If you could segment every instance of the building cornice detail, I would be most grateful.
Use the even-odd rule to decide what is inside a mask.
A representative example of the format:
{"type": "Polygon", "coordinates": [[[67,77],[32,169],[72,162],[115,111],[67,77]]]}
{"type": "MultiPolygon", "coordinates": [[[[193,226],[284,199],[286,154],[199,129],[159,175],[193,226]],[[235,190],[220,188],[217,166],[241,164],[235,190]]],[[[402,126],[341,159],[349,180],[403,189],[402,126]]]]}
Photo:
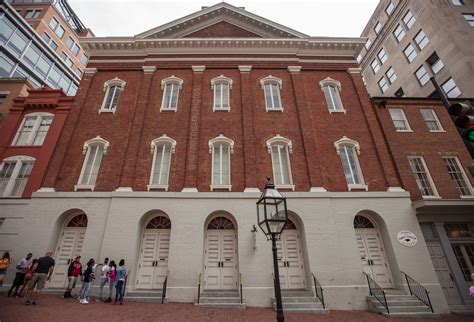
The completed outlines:
{"type": "Polygon", "coordinates": [[[201,72],[201,73],[205,71],[206,67],[207,66],[202,65],[198,65],[196,66],[192,66],[192,68],[193,72],[197,73],[201,72]]]}
{"type": "Polygon", "coordinates": [[[97,68],[85,68],[84,71],[84,75],[89,76],[94,76],[97,72],[98,71],[97,68]]]}
{"type": "Polygon", "coordinates": [[[142,66],[142,67],[144,74],[153,74],[156,70],[157,69],[156,66],[142,66]]]}
{"type": "Polygon", "coordinates": [[[362,73],[362,69],[360,68],[348,68],[346,72],[352,76],[360,76],[362,73]]]}
{"type": "Polygon", "coordinates": [[[287,68],[289,72],[293,74],[296,73],[300,73],[302,68],[302,66],[288,66],[288,68],[287,68]]]}

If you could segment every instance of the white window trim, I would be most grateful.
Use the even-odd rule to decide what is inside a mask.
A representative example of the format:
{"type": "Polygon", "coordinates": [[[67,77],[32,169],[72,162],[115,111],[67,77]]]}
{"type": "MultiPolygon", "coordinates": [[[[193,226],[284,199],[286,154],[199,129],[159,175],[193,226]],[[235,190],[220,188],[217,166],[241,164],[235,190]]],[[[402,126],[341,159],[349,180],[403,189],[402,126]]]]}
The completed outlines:
{"type": "MultiPolygon", "coordinates": [[[[430,110],[433,112],[432,114],[434,117],[440,129],[441,130],[430,130],[427,125],[429,132],[436,133],[444,133],[446,132],[443,127],[437,115],[436,111],[432,108],[424,108],[420,109],[420,114],[421,114],[421,110],[430,110]]],[[[422,114],[422,118],[426,126],[426,122],[423,118],[423,116],[422,114]]]]}
{"type": "MultiPolygon", "coordinates": [[[[170,144],[170,169],[171,167],[171,155],[175,153],[176,145],[176,140],[169,137],[165,134],[160,137],[152,140],[150,145],[151,149],[151,153],[153,154],[152,166],[151,170],[149,183],[147,186],[148,191],[155,189],[163,189],[168,192],[169,184],[153,184],[152,183],[156,159],[156,149],[158,145],[163,144],[170,144]]],[[[168,171],[168,182],[169,183],[169,177],[170,171],[168,171]]]]}
{"type": "Polygon", "coordinates": [[[233,83],[233,80],[223,75],[221,75],[212,79],[211,80],[211,88],[214,92],[213,93],[213,112],[218,111],[230,111],[230,99],[231,91],[233,83]],[[215,104],[215,85],[219,85],[220,84],[227,84],[229,87],[229,94],[228,99],[229,97],[228,107],[220,108],[222,107],[216,107],[215,104]]]}
{"type": "Polygon", "coordinates": [[[213,183],[214,165],[214,153],[213,148],[215,144],[222,143],[227,144],[229,147],[229,169],[228,167],[229,175],[229,183],[231,183],[231,162],[230,155],[234,153],[234,142],[233,140],[226,137],[222,134],[219,134],[219,136],[213,139],[209,140],[208,144],[209,150],[210,155],[211,153],[211,183],[210,188],[212,192],[216,189],[226,189],[230,191],[231,191],[232,185],[232,184],[227,185],[215,184],[213,183]]]}
{"type": "MultiPolygon", "coordinates": [[[[421,161],[426,172],[428,180],[432,188],[434,195],[423,195],[421,191],[419,190],[420,194],[421,194],[423,199],[441,199],[438,192],[430,173],[429,168],[428,168],[424,159],[423,156],[411,155],[407,156],[408,160],[413,159],[417,159],[418,157],[421,161]]],[[[410,170],[412,174],[415,181],[415,183],[418,189],[419,189],[418,185],[416,181],[416,177],[411,168],[410,162],[410,160],[408,165],[410,170]]]]}
{"type": "Polygon", "coordinates": [[[395,125],[390,113],[390,108],[389,111],[389,115],[391,122],[392,120],[392,125],[393,125],[396,132],[400,132],[405,133],[413,132],[406,116],[403,109],[401,108],[391,108],[393,109],[397,109],[401,110],[402,114],[407,126],[407,130],[400,130],[396,129],[395,125]]]}
{"type": "Polygon", "coordinates": [[[123,92],[126,84],[126,82],[122,80],[117,77],[114,78],[105,82],[104,81],[103,90],[105,93],[104,97],[103,102],[100,109],[98,110],[98,114],[105,113],[111,113],[115,114],[116,110],[116,108],[110,109],[106,109],[105,106],[110,89],[114,86],[118,86],[119,87],[121,92],[123,92]]]}
{"type": "MultiPolygon", "coordinates": [[[[288,153],[287,157],[288,157],[287,164],[288,162],[288,171],[290,182],[290,184],[275,184],[275,188],[286,189],[291,189],[293,192],[295,189],[295,185],[293,184],[291,164],[290,155],[293,151],[292,146],[292,141],[278,134],[276,136],[266,141],[267,151],[270,155],[272,159],[272,170],[273,178],[275,177],[275,173],[273,163],[272,146],[278,144],[286,146],[288,153]]],[[[274,179],[274,183],[276,180],[274,179]]]]}
{"type": "MultiPolygon", "coordinates": [[[[361,155],[360,154],[360,144],[356,141],[349,138],[345,136],[343,136],[343,137],[335,142],[334,141],[334,146],[336,150],[337,155],[340,156],[340,146],[350,146],[354,149],[355,149],[357,156],[361,155]]],[[[360,184],[348,184],[347,182],[347,186],[349,191],[356,190],[363,190],[368,191],[368,186],[365,182],[365,180],[361,169],[360,164],[358,157],[357,158],[355,158],[356,166],[362,183],[360,184]]]]}
{"type": "Polygon", "coordinates": [[[103,155],[106,155],[110,143],[102,138],[98,135],[98,136],[85,142],[83,146],[83,155],[85,155],[80,175],[78,180],[78,184],[75,185],[74,188],[75,191],[80,190],[89,190],[94,191],[95,187],[95,185],[79,184],[82,180],[86,166],[86,162],[89,156],[90,151],[92,146],[99,145],[103,145],[104,149],[103,151],[103,155]]]}
{"type": "Polygon", "coordinates": [[[160,112],[167,111],[172,111],[177,112],[177,110],[179,99],[180,90],[182,89],[183,80],[179,78],[174,75],[170,76],[170,77],[166,78],[161,81],[161,88],[163,93],[162,97],[162,101],[160,109],[160,112]],[[164,107],[165,97],[165,89],[167,85],[171,85],[172,84],[176,84],[178,85],[178,89],[176,101],[176,108],[170,108],[164,107]]]}
{"type": "MultiPolygon", "coordinates": [[[[31,162],[35,163],[36,159],[32,157],[28,156],[13,156],[11,157],[5,158],[0,165],[0,169],[4,169],[3,168],[6,162],[16,162],[15,166],[12,172],[9,180],[5,188],[5,190],[3,194],[0,198],[21,198],[21,196],[11,196],[12,191],[16,180],[21,169],[23,162],[31,162]]],[[[26,189],[26,186],[28,183],[25,186],[26,189]]],[[[33,167],[34,169],[34,164],[33,167]]],[[[32,171],[33,173],[33,168],[32,171]]],[[[24,190],[22,193],[23,194],[24,190]]]]}
{"type": "MultiPolygon", "coordinates": [[[[342,113],[346,114],[346,110],[342,101],[342,98],[340,94],[342,90],[342,87],[340,81],[335,80],[329,77],[327,77],[319,82],[321,90],[325,96],[324,87],[327,86],[332,86],[336,88],[339,96],[339,100],[341,103],[341,109],[330,109],[328,105],[328,111],[330,114],[335,113],[342,113]]],[[[332,100],[334,104],[334,99],[331,95],[331,100],[332,100]]]]}
{"type": "MultiPolygon", "coordinates": [[[[458,157],[453,155],[454,156],[445,156],[441,157],[444,159],[448,159],[453,158],[457,164],[461,172],[461,174],[471,194],[472,195],[466,196],[460,195],[459,197],[462,199],[474,199],[474,190],[468,177],[465,172],[463,167],[458,157]]],[[[451,181],[453,181],[452,178],[451,181]]]]}
{"type": "Polygon", "coordinates": [[[261,87],[263,91],[265,102],[265,106],[266,112],[284,112],[283,103],[281,99],[281,94],[280,92],[282,88],[282,80],[278,78],[271,75],[261,79],[260,80],[261,87]],[[280,108],[269,108],[268,105],[267,99],[265,93],[265,85],[269,85],[271,84],[277,84],[278,86],[278,98],[280,102],[280,108]]]}
{"type": "MultiPolygon", "coordinates": [[[[20,133],[23,127],[27,117],[35,116],[38,117],[53,117],[53,123],[54,119],[54,114],[50,113],[42,112],[35,112],[33,113],[25,114],[21,123],[13,140],[11,145],[14,146],[32,146],[38,130],[41,124],[42,118],[41,119],[37,119],[34,126],[29,135],[25,145],[16,145],[16,141],[17,141],[20,135],[20,133]]],[[[43,144],[39,145],[33,145],[36,146],[42,146],[43,144]]],[[[46,135],[44,140],[46,140],[47,133],[46,135]]],[[[51,122],[50,128],[52,126],[51,122]]],[[[48,131],[49,133],[49,128],[48,131]]]]}

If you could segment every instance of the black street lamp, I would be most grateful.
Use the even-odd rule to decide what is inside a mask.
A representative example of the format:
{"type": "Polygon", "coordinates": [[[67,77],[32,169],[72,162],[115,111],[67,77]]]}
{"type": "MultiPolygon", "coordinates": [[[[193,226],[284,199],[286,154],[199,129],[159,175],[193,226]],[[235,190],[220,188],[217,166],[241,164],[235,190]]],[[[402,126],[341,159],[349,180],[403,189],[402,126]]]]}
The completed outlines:
{"type": "Polygon", "coordinates": [[[272,245],[274,269],[274,284],[277,312],[277,322],[284,322],[279,273],[277,253],[276,239],[279,239],[288,217],[287,212],[286,198],[281,195],[269,178],[267,178],[267,182],[264,190],[257,203],[257,213],[258,225],[266,236],[268,240],[272,239],[272,245]]]}

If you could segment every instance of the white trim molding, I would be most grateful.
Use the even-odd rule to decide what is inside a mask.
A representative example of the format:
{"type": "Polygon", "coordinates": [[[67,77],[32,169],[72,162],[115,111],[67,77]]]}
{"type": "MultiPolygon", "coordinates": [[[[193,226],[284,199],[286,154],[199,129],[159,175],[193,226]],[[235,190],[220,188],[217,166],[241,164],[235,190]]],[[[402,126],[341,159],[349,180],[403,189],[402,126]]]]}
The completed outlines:
{"type": "Polygon", "coordinates": [[[288,68],[287,68],[289,72],[293,74],[298,73],[300,73],[302,68],[302,66],[288,66],[288,68]]]}
{"type": "Polygon", "coordinates": [[[265,87],[266,83],[275,83],[279,85],[279,89],[283,88],[282,87],[282,80],[279,78],[275,77],[271,75],[268,76],[260,79],[260,82],[262,90],[264,90],[264,85],[265,87]]]}
{"type": "Polygon", "coordinates": [[[238,65],[238,68],[241,73],[249,73],[251,71],[252,67],[252,65],[238,65]]]}
{"type": "Polygon", "coordinates": [[[122,91],[127,83],[125,81],[120,79],[117,77],[113,78],[115,79],[111,79],[104,82],[103,89],[104,93],[107,89],[107,87],[113,86],[115,85],[121,87],[122,91]]]}
{"type": "Polygon", "coordinates": [[[340,92],[342,89],[340,81],[332,79],[333,78],[327,77],[326,78],[322,80],[319,83],[322,91],[324,87],[325,86],[330,85],[335,86],[340,92]]]}
{"type": "Polygon", "coordinates": [[[107,151],[110,144],[109,142],[102,138],[101,138],[99,134],[98,136],[85,142],[83,146],[83,152],[84,156],[86,154],[89,147],[93,145],[100,144],[102,144],[104,147],[104,155],[107,154],[107,151]]]}
{"type": "Polygon", "coordinates": [[[334,146],[336,149],[337,154],[340,155],[339,146],[342,145],[346,144],[348,145],[352,145],[356,150],[357,155],[360,155],[360,146],[358,142],[349,138],[348,138],[345,136],[342,137],[342,138],[335,142],[334,141],[334,146]]]}
{"type": "Polygon", "coordinates": [[[342,87],[340,81],[334,79],[327,77],[319,82],[321,90],[324,94],[328,107],[328,111],[330,114],[335,113],[342,113],[346,114],[346,110],[342,101],[341,93],[342,87]],[[334,90],[333,92],[332,87],[334,90]]]}
{"type": "Polygon", "coordinates": [[[360,76],[362,73],[362,69],[360,68],[348,68],[346,72],[352,76],[360,76]]]}
{"type": "Polygon", "coordinates": [[[170,143],[171,145],[171,153],[174,155],[177,142],[173,139],[169,137],[165,134],[164,134],[158,138],[153,139],[150,144],[151,148],[151,153],[153,154],[155,150],[157,145],[161,143],[170,143]]]}
{"type": "Polygon", "coordinates": [[[192,68],[193,72],[197,73],[201,73],[205,71],[206,67],[205,65],[195,65],[197,66],[192,66],[192,68]]]}
{"type": "Polygon", "coordinates": [[[182,79],[177,77],[174,75],[171,76],[163,79],[162,78],[161,85],[161,89],[163,90],[166,84],[171,83],[178,83],[179,85],[179,89],[182,89],[183,80],[182,79]]]}
{"type": "Polygon", "coordinates": [[[288,146],[289,153],[292,154],[293,150],[292,149],[292,141],[284,137],[283,137],[279,134],[278,134],[272,138],[267,140],[266,143],[268,153],[271,154],[271,150],[272,144],[278,143],[282,143],[284,145],[288,146]]]}
{"type": "Polygon", "coordinates": [[[96,68],[85,68],[84,71],[84,75],[87,76],[93,76],[97,73],[98,69],[96,68]]]}
{"type": "Polygon", "coordinates": [[[217,83],[227,83],[229,84],[229,88],[232,89],[233,81],[232,79],[221,74],[221,75],[212,79],[211,80],[211,89],[214,89],[214,85],[217,83]]]}
{"type": "Polygon", "coordinates": [[[228,144],[230,148],[230,153],[233,154],[234,152],[234,142],[233,140],[226,137],[222,134],[219,134],[216,138],[209,140],[208,144],[209,148],[209,153],[212,153],[213,144],[222,142],[228,144]]]}
{"type": "MultiPolygon", "coordinates": [[[[104,108],[107,106],[105,106],[107,102],[110,91],[110,89],[114,86],[118,86],[119,90],[118,94],[120,99],[120,92],[124,91],[124,90],[126,83],[125,81],[120,79],[117,77],[113,78],[115,79],[111,79],[104,82],[103,86],[103,90],[105,93],[103,101],[101,106],[99,110],[98,109],[98,114],[105,113],[113,113],[113,115],[116,111],[116,106],[112,108],[104,108]]],[[[115,97],[113,96],[117,95],[117,92],[114,92],[112,97],[109,102],[111,106],[115,97]]],[[[117,103],[118,105],[118,101],[117,99],[117,103]]]]}
{"type": "Polygon", "coordinates": [[[143,69],[144,74],[152,74],[157,70],[156,66],[142,66],[142,71],[143,69]]]}

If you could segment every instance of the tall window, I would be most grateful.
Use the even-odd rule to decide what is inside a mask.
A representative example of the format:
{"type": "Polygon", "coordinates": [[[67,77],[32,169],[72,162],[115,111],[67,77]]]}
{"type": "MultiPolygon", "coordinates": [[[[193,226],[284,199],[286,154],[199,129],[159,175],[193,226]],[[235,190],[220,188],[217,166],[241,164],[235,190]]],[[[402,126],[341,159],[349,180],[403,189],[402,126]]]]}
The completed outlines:
{"type": "Polygon", "coordinates": [[[271,154],[273,172],[273,176],[274,182],[277,187],[294,189],[292,178],[289,153],[292,153],[292,141],[281,136],[277,134],[275,137],[267,141],[267,145],[268,153],[271,154]]]}
{"type": "Polygon", "coordinates": [[[375,58],[374,58],[371,64],[371,68],[372,68],[374,74],[376,74],[380,68],[380,66],[378,60],[375,58]]]}
{"type": "Polygon", "coordinates": [[[417,54],[412,44],[409,44],[404,50],[404,54],[410,63],[416,58],[417,54]]]}
{"type": "Polygon", "coordinates": [[[426,60],[434,74],[437,74],[444,66],[443,62],[441,60],[438,56],[436,52],[432,52],[434,53],[426,60]]]}
{"type": "Polygon", "coordinates": [[[79,183],[75,186],[75,190],[94,190],[102,158],[106,154],[109,144],[109,142],[103,139],[99,135],[96,138],[86,141],[83,147],[83,154],[85,154],[84,162],[78,182],[79,183]]]}
{"type": "Polygon", "coordinates": [[[379,34],[382,28],[382,26],[380,22],[378,20],[374,28],[374,30],[376,34],[379,34]]]}
{"type": "Polygon", "coordinates": [[[180,89],[182,88],[183,80],[172,75],[173,76],[163,79],[161,83],[161,87],[163,91],[163,97],[161,106],[160,111],[177,111],[179,92],[180,89]]]}
{"type": "Polygon", "coordinates": [[[13,141],[13,145],[42,145],[52,122],[53,118],[53,114],[47,113],[31,113],[26,115],[13,141]]]}
{"type": "Polygon", "coordinates": [[[417,185],[420,191],[423,196],[436,196],[438,195],[430,174],[427,169],[423,158],[415,156],[413,157],[408,157],[409,164],[413,174],[414,174],[417,185]]]}
{"type": "Polygon", "coordinates": [[[416,70],[415,74],[421,86],[423,86],[427,83],[429,82],[430,76],[424,66],[422,66],[417,70],[416,70]]]}
{"type": "Polygon", "coordinates": [[[463,15],[465,19],[470,25],[470,26],[474,27],[474,14],[470,13],[464,13],[463,15]]]}
{"type": "Polygon", "coordinates": [[[320,82],[321,89],[324,93],[329,112],[345,112],[340,95],[341,88],[341,83],[338,81],[328,77],[320,82]]]}
{"type": "Polygon", "coordinates": [[[41,9],[30,9],[26,11],[25,19],[34,19],[38,18],[41,13],[41,9]]]}
{"type": "Polygon", "coordinates": [[[472,188],[460,164],[459,160],[455,157],[443,157],[444,162],[447,168],[448,172],[452,179],[460,196],[472,196],[472,188]]]}
{"type": "Polygon", "coordinates": [[[392,108],[388,110],[390,111],[389,112],[395,128],[397,132],[411,132],[411,131],[410,127],[403,110],[398,108],[392,108]]]}
{"type": "Polygon", "coordinates": [[[397,77],[397,76],[393,68],[394,67],[391,67],[387,70],[386,75],[388,79],[390,84],[392,84],[396,81],[397,77]]]}
{"type": "Polygon", "coordinates": [[[420,112],[430,132],[444,132],[444,131],[440,123],[434,110],[432,109],[420,109],[420,112]]]}
{"type": "Polygon", "coordinates": [[[412,27],[416,20],[410,10],[405,14],[405,16],[403,18],[403,22],[404,22],[408,30],[409,29],[412,27]]]}
{"type": "Polygon", "coordinates": [[[360,146],[358,142],[350,139],[344,136],[344,137],[334,143],[335,148],[337,153],[340,157],[343,169],[348,187],[349,191],[356,189],[363,189],[367,190],[368,186],[365,184],[360,166],[357,155],[361,154],[360,153],[360,146]]]}
{"type": "Polygon", "coordinates": [[[461,94],[461,92],[457,86],[452,78],[449,78],[446,82],[441,85],[442,88],[446,94],[449,98],[455,98],[460,96],[461,94]]]}
{"type": "Polygon", "coordinates": [[[417,35],[416,35],[414,39],[416,43],[420,50],[422,50],[426,47],[429,42],[428,37],[427,39],[425,32],[424,34],[423,30],[420,30],[417,35]]]}
{"type": "Polygon", "coordinates": [[[369,50],[371,46],[371,40],[369,39],[367,39],[366,43],[364,45],[367,51],[368,50],[369,50]]]}
{"type": "Polygon", "coordinates": [[[34,165],[35,159],[31,157],[27,156],[17,156],[4,159],[0,167],[0,197],[21,197],[26,185],[32,169],[34,165]]]}
{"type": "Polygon", "coordinates": [[[232,83],[233,83],[232,79],[226,77],[222,75],[221,76],[211,79],[211,87],[214,91],[214,98],[213,109],[214,111],[219,110],[230,111],[230,90],[232,87],[232,83]]]}
{"type": "Polygon", "coordinates": [[[391,16],[393,12],[394,8],[394,6],[392,2],[390,1],[385,10],[388,16],[391,16]]]}
{"type": "Polygon", "coordinates": [[[226,138],[222,133],[219,136],[209,141],[209,152],[212,156],[212,167],[211,190],[220,189],[226,189],[231,190],[231,169],[230,156],[233,152],[234,144],[233,140],[226,138]]]}
{"type": "Polygon", "coordinates": [[[386,53],[383,47],[378,53],[377,55],[382,65],[385,63],[388,58],[386,53]]]}
{"type": "Polygon", "coordinates": [[[281,103],[280,90],[282,86],[282,80],[273,76],[269,75],[269,76],[264,78],[260,80],[261,86],[264,92],[265,100],[266,111],[284,111],[281,103]]]}
{"type": "Polygon", "coordinates": [[[385,93],[387,91],[388,87],[389,87],[385,78],[386,77],[382,77],[378,82],[379,87],[382,93],[385,93]]]}
{"type": "Polygon", "coordinates": [[[405,32],[403,28],[400,24],[398,24],[393,33],[397,41],[398,42],[399,42],[404,38],[405,34],[405,32]]]}
{"type": "Polygon", "coordinates": [[[105,95],[103,103],[98,113],[110,112],[115,113],[118,103],[121,92],[123,91],[126,84],[126,82],[116,77],[113,79],[109,80],[104,83],[104,89],[105,95]]]}
{"type": "Polygon", "coordinates": [[[155,139],[151,143],[151,151],[153,154],[153,160],[149,185],[147,186],[148,190],[157,189],[161,189],[168,190],[169,180],[170,167],[171,163],[171,156],[175,151],[176,141],[170,138],[165,134],[159,138],[155,139]]]}

